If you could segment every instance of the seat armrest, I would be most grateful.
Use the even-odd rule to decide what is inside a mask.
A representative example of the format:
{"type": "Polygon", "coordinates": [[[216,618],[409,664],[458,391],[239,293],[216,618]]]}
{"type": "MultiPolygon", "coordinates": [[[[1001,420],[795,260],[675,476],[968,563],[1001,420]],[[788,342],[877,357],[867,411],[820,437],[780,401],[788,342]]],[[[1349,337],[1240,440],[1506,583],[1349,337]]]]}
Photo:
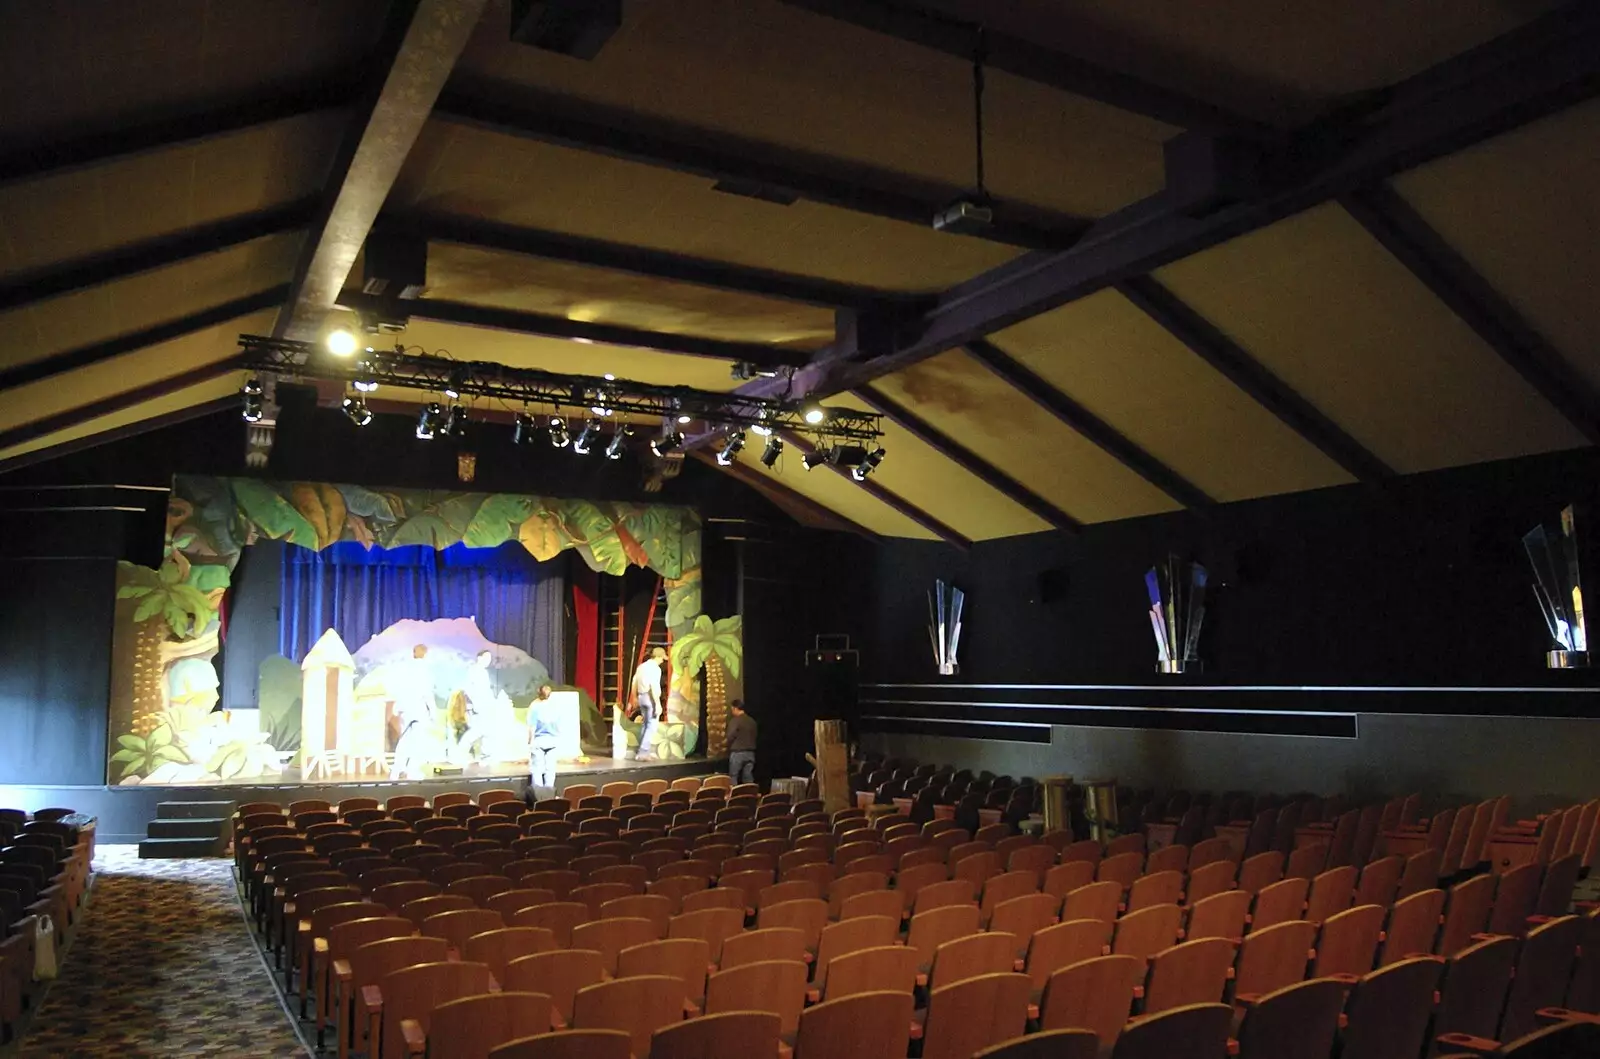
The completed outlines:
{"type": "Polygon", "coordinates": [[[364,1012],[369,1015],[373,1015],[381,1011],[384,1003],[380,985],[370,984],[362,987],[361,992],[361,1000],[364,1012]]]}
{"type": "Polygon", "coordinates": [[[551,1027],[552,1031],[566,1030],[567,1024],[564,1015],[552,1005],[551,1016],[551,1027]]]}
{"type": "Polygon", "coordinates": [[[419,1023],[412,1019],[403,1019],[400,1024],[401,1031],[407,1056],[422,1056],[426,1054],[427,1044],[427,1038],[419,1023]]]}
{"type": "Polygon", "coordinates": [[[1545,1007],[1536,1010],[1535,1015],[1546,1024],[1552,1024],[1570,1021],[1579,1021],[1600,1024],[1600,1014],[1582,1012],[1562,1007],[1545,1007]]]}
{"type": "Polygon", "coordinates": [[[1483,1056],[1490,1056],[1498,1052],[1500,1045],[1499,1041],[1474,1036],[1469,1034],[1452,1032],[1440,1035],[1435,1039],[1441,1051],[1464,1051],[1483,1056]]]}
{"type": "Polygon", "coordinates": [[[313,940],[313,946],[312,950],[314,954],[325,956],[329,951],[329,939],[320,937],[313,940]]]}
{"type": "Polygon", "coordinates": [[[339,982],[343,983],[347,983],[353,978],[353,971],[348,961],[342,958],[333,961],[332,966],[332,973],[339,982]]]}

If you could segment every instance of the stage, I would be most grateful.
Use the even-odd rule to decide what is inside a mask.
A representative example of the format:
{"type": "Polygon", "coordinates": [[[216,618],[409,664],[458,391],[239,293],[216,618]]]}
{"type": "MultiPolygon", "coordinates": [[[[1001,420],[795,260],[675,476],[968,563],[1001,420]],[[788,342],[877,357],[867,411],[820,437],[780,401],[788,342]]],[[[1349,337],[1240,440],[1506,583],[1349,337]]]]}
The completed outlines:
{"type": "MultiPolygon", "coordinates": [[[[136,843],[145,838],[148,823],[157,816],[156,806],[162,802],[230,802],[272,801],[286,804],[299,798],[320,798],[334,803],[348,797],[374,797],[381,800],[396,794],[429,796],[450,791],[464,791],[474,795],[485,790],[506,788],[523,792],[530,778],[524,774],[515,776],[458,776],[416,781],[364,781],[281,784],[156,786],[0,786],[0,804],[32,810],[52,806],[66,806],[97,817],[97,842],[136,843]]],[[[727,772],[727,759],[640,763],[596,756],[587,763],[562,763],[557,767],[557,790],[576,783],[601,784],[617,780],[671,779],[727,772]]]]}

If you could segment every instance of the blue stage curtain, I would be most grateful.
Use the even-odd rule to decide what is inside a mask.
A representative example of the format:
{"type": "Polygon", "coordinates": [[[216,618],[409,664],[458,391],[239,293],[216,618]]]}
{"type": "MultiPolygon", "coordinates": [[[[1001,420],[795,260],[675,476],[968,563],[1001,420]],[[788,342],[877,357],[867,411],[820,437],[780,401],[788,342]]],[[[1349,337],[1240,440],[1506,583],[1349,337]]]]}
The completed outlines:
{"type": "Polygon", "coordinates": [[[561,559],[538,563],[517,543],[474,549],[459,544],[440,550],[422,546],[370,550],[355,542],[340,542],[320,551],[294,546],[285,547],[280,579],[279,654],[294,660],[303,659],[318,638],[332,627],[353,652],[375,635],[401,619],[475,618],[480,630],[492,642],[519,647],[543,664],[557,683],[564,682],[563,607],[565,579],[561,559]]]}

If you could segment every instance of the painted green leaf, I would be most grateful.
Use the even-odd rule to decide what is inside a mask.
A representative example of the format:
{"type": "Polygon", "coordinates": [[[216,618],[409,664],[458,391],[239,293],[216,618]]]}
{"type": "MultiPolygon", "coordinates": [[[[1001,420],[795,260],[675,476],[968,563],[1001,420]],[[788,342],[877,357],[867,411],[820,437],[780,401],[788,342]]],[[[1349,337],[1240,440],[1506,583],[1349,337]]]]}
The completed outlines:
{"type": "Polygon", "coordinates": [[[447,524],[436,515],[420,514],[408,519],[396,527],[388,539],[381,542],[384,547],[391,548],[413,545],[421,545],[431,547],[446,547],[456,540],[447,524]]]}
{"type": "Polygon", "coordinates": [[[282,496],[266,483],[251,479],[234,479],[231,484],[236,502],[247,518],[268,538],[284,540],[311,549],[318,548],[318,535],[313,525],[282,496]]]}
{"type": "Polygon", "coordinates": [[[568,534],[575,543],[585,543],[610,533],[614,538],[612,517],[595,503],[585,500],[567,500],[558,501],[554,507],[554,512],[567,529],[568,534]]]}
{"type": "Polygon", "coordinates": [[[463,539],[467,529],[486,498],[484,494],[453,494],[437,505],[436,513],[451,530],[448,542],[453,544],[463,539]]]}
{"type": "Polygon", "coordinates": [[[394,523],[400,521],[403,516],[403,511],[397,509],[388,497],[375,491],[354,485],[338,485],[337,489],[343,497],[348,513],[380,523],[394,523]]]}
{"type": "Polygon", "coordinates": [[[192,566],[186,583],[200,592],[207,592],[219,589],[227,589],[231,582],[231,570],[226,566],[211,564],[192,566]]]}
{"type": "Polygon", "coordinates": [[[693,628],[694,632],[702,636],[708,637],[714,635],[715,629],[713,621],[708,614],[701,613],[696,617],[693,628]]]}
{"type": "Polygon", "coordinates": [[[149,587],[143,585],[131,584],[120,586],[117,592],[117,598],[122,599],[139,598],[147,595],[153,590],[149,587]]]}
{"type": "Polygon", "coordinates": [[[469,547],[494,547],[516,538],[518,526],[531,516],[536,506],[535,498],[523,495],[493,494],[486,498],[468,523],[462,541],[469,547]]]}
{"type": "Polygon", "coordinates": [[[159,613],[168,602],[168,597],[163,593],[152,593],[141,600],[133,615],[133,620],[136,624],[145,621],[159,613]]]}
{"type": "Polygon", "coordinates": [[[640,544],[648,558],[649,566],[666,577],[675,578],[681,576],[680,530],[681,514],[679,509],[653,505],[617,505],[625,528],[640,544]]]}
{"type": "Polygon", "coordinates": [[[114,763],[132,762],[140,759],[143,755],[138,751],[131,749],[121,749],[111,756],[109,760],[114,763]]]}
{"type": "Polygon", "coordinates": [[[614,530],[601,536],[591,538],[586,549],[591,566],[598,571],[619,576],[625,573],[629,565],[628,556],[614,530]]]}
{"type": "Polygon", "coordinates": [[[169,745],[156,748],[151,756],[156,759],[182,764],[187,764],[190,760],[187,754],[181,749],[175,746],[169,745]]]}
{"type": "Polygon", "coordinates": [[[166,746],[173,742],[173,733],[170,727],[164,725],[153,730],[148,737],[147,744],[151,748],[166,746]]]}
{"type": "Polygon", "coordinates": [[[159,578],[162,583],[169,585],[179,583],[182,579],[177,562],[169,556],[159,568],[159,578]]]}
{"type": "Polygon", "coordinates": [[[132,734],[124,734],[117,737],[117,741],[119,745],[127,749],[142,752],[146,749],[146,740],[140,737],[132,734]]]}
{"type": "Polygon", "coordinates": [[[717,634],[734,633],[739,633],[742,626],[742,619],[740,615],[734,615],[729,617],[714,620],[714,628],[717,634]]]}
{"type": "Polygon", "coordinates": [[[137,762],[128,762],[123,767],[118,779],[125,779],[132,775],[144,775],[137,762]]]}
{"type": "Polygon", "coordinates": [[[698,569],[701,565],[701,532],[698,513],[684,509],[680,543],[680,561],[682,570],[698,569]]]}
{"type": "Polygon", "coordinates": [[[668,587],[666,621],[669,628],[676,630],[688,625],[701,613],[702,603],[701,579],[697,576],[678,585],[668,587]]]}
{"type": "Polygon", "coordinates": [[[189,548],[196,541],[196,534],[192,531],[179,536],[175,537],[173,543],[173,547],[181,551],[189,548]]]}

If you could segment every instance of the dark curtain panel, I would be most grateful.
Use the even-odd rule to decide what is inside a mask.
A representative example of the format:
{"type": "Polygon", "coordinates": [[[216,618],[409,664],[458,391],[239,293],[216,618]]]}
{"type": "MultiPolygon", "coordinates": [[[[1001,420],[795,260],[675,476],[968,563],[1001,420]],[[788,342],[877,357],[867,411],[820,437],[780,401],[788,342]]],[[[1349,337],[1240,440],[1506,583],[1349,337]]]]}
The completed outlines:
{"type": "Polygon", "coordinates": [[[520,647],[543,664],[557,683],[564,683],[563,611],[565,580],[559,559],[539,564],[516,542],[492,549],[457,545],[441,550],[420,546],[385,550],[347,541],[318,551],[292,546],[286,548],[280,581],[279,654],[301,660],[326,629],[334,628],[352,652],[398,620],[472,617],[490,641],[520,647]]]}

